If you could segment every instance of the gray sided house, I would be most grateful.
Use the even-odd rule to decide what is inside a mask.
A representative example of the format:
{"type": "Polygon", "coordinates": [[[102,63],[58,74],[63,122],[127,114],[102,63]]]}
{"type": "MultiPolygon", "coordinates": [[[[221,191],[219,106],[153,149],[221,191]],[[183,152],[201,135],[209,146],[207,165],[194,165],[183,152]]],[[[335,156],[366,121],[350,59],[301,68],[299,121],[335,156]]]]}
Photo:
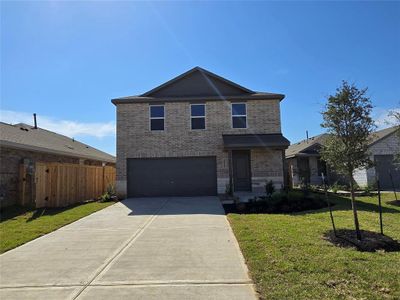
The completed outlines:
{"type": "Polygon", "coordinates": [[[365,169],[365,168],[357,170],[354,175],[354,179],[358,184],[360,186],[374,185],[377,177],[379,177],[381,188],[388,190],[392,189],[392,181],[395,188],[400,188],[400,162],[395,161],[396,154],[399,154],[400,150],[400,139],[399,134],[400,126],[395,126],[375,132],[371,137],[371,141],[369,147],[370,157],[375,165],[373,168],[365,169]]]}
{"type": "Polygon", "coordinates": [[[93,165],[115,165],[115,157],[99,150],[65,136],[40,128],[21,123],[12,125],[0,122],[0,207],[10,206],[17,203],[20,175],[19,173],[21,164],[32,165],[36,162],[54,162],[78,164],[93,165]]]}
{"type": "MultiPolygon", "coordinates": [[[[400,149],[400,139],[398,134],[399,126],[389,128],[374,132],[371,136],[368,150],[370,154],[370,158],[374,163],[374,167],[367,169],[366,168],[358,169],[354,174],[354,179],[360,187],[375,185],[377,176],[379,175],[380,182],[382,189],[391,189],[393,183],[397,189],[400,187],[400,166],[395,160],[395,155],[399,153],[400,149]]],[[[286,160],[289,180],[293,186],[301,184],[302,179],[307,181],[312,184],[319,185],[322,183],[321,173],[327,174],[328,180],[331,184],[337,181],[343,183],[344,178],[336,175],[320,158],[319,151],[328,135],[322,134],[292,145],[286,150],[286,160]]]]}
{"type": "Polygon", "coordinates": [[[199,67],[195,67],[187,72],[141,95],[113,99],[117,112],[117,192],[122,197],[211,195],[224,194],[230,185],[234,191],[263,191],[266,180],[272,180],[278,188],[284,183],[284,151],[290,143],[281,133],[280,102],[285,96],[281,94],[254,92],[199,67]]]}
{"type": "Polygon", "coordinates": [[[320,185],[322,182],[322,173],[330,180],[335,175],[328,167],[325,162],[321,160],[319,152],[324,142],[328,135],[326,134],[322,134],[299,142],[289,146],[285,153],[289,183],[292,186],[297,186],[303,183],[308,183],[314,185],[320,185]]]}

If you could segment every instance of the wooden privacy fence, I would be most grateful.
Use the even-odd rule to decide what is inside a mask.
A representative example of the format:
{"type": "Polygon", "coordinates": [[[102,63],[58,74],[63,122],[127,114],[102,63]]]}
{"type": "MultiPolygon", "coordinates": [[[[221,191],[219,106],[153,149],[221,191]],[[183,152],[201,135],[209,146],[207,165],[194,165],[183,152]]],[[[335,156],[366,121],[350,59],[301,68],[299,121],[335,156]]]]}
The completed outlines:
{"type": "Polygon", "coordinates": [[[115,185],[115,180],[116,174],[115,167],[107,166],[94,166],[73,164],[55,163],[45,163],[37,162],[30,172],[26,165],[21,165],[21,179],[20,205],[33,204],[36,208],[45,207],[61,207],[97,198],[106,192],[108,186],[115,185]]]}

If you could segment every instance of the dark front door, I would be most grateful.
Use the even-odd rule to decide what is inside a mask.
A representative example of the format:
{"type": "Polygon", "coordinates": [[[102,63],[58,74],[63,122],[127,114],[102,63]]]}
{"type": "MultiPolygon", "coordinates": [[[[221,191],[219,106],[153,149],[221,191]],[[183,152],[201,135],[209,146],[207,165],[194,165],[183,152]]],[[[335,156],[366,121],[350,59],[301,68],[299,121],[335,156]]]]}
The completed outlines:
{"type": "Polygon", "coordinates": [[[380,188],[387,190],[391,190],[393,187],[398,188],[400,187],[400,166],[396,165],[394,159],[393,155],[376,155],[374,156],[376,167],[375,165],[376,172],[379,178],[380,182],[380,188]]]}
{"type": "Polygon", "coordinates": [[[232,154],[233,176],[234,191],[251,191],[251,183],[250,160],[250,151],[233,151],[232,154]]]}
{"type": "Polygon", "coordinates": [[[165,196],[203,196],[216,195],[217,191],[216,168],[216,157],[186,157],[184,158],[164,158],[132,159],[127,160],[128,197],[165,196]]]}
{"type": "Polygon", "coordinates": [[[301,182],[301,183],[305,184],[309,184],[310,182],[310,173],[309,158],[307,157],[299,157],[297,163],[298,161],[298,175],[301,182]]]}

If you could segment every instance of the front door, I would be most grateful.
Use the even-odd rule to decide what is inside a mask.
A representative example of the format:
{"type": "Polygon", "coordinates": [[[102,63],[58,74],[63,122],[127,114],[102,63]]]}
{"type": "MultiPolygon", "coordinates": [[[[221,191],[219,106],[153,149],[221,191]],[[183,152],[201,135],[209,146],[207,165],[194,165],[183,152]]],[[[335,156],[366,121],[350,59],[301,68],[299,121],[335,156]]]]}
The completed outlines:
{"type": "Polygon", "coordinates": [[[391,190],[394,188],[400,188],[400,168],[395,164],[394,155],[374,155],[376,175],[378,175],[380,183],[380,188],[386,190],[391,190]]]}
{"type": "Polygon", "coordinates": [[[301,183],[304,184],[309,184],[310,182],[310,171],[309,158],[307,157],[299,157],[297,162],[298,164],[298,175],[301,183]]]}
{"type": "Polygon", "coordinates": [[[247,151],[233,151],[232,154],[233,176],[234,191],[251,191],[251,183],[250,160],[250,152],[246,150],[247,151]]]}

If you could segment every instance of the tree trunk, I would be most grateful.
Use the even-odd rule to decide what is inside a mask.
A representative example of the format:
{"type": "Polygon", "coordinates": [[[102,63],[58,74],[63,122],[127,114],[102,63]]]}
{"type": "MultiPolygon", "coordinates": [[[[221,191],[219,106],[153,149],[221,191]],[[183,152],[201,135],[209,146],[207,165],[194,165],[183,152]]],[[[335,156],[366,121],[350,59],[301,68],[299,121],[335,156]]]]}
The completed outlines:
{"type": "Polygon", "coordinates": [[[359,226],[358,216],[357,211],[355,200],[354,190],[354,186],[352,173],[351,171],[349,175],[350,179],[350,183],[351,199],[352,208],[354,220],[355,227],[357,239],[360,240],[361,240],[361,234],[359,226]]]}

